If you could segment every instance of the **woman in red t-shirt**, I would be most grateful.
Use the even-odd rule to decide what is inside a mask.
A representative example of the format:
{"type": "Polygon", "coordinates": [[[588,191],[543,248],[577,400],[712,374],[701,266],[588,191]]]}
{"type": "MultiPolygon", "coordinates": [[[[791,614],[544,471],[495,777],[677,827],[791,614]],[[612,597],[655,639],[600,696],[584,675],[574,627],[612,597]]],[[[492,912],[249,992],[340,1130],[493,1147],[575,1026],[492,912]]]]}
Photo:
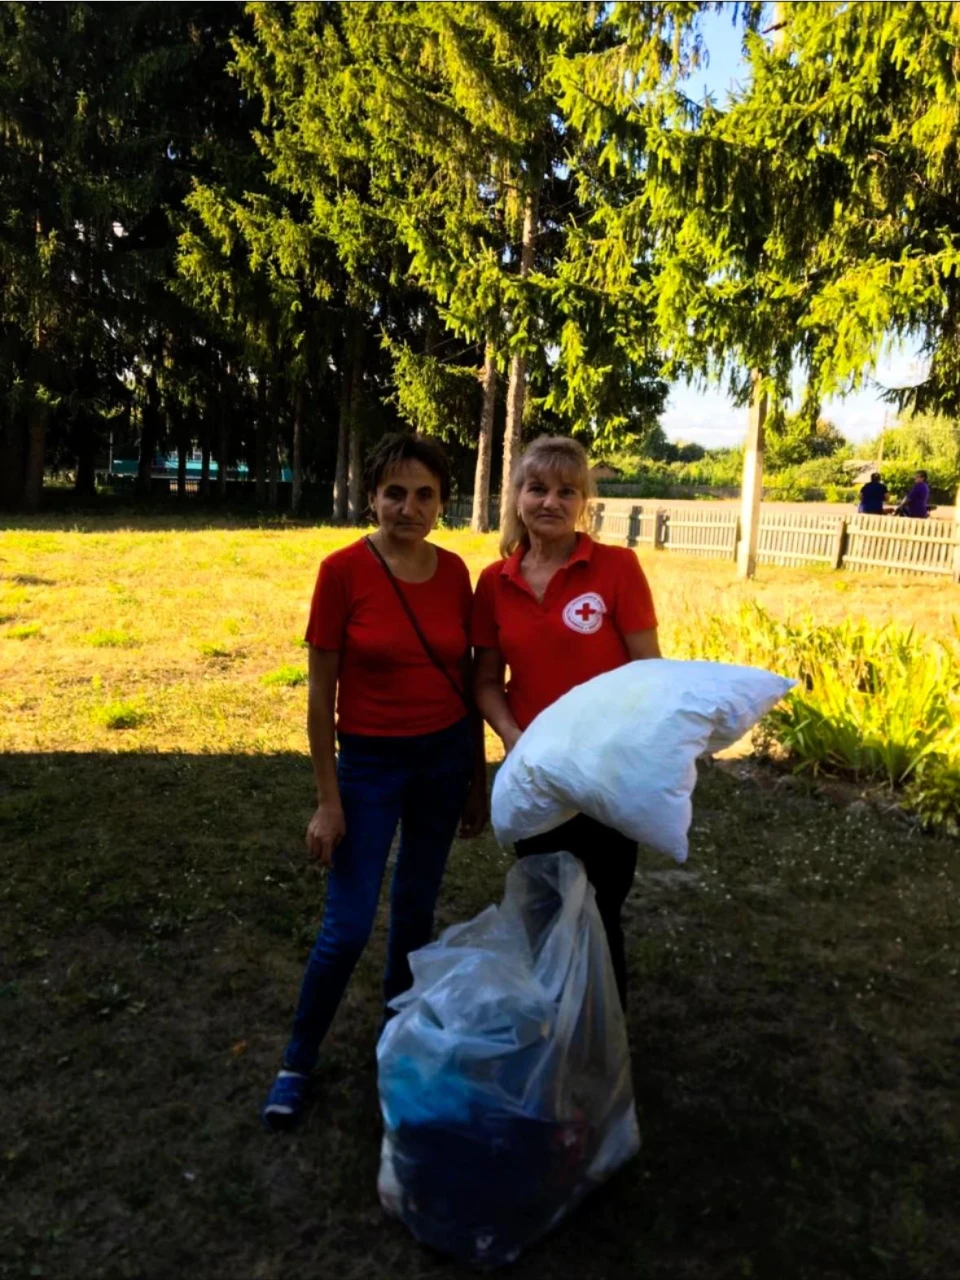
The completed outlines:
{"type": "MultiPolygon", "coordinates": [[[[501,544],[501,560],[487,567],[480,576],[474,600],[472,638],[475,649],[474,687],[477,706],[509,752],[534,716],[573,687],[632,660],[659,657],[657,623],[649,586],[632,550],[595,543],[583,529],[591,486],[587,454],[577,442],[563,437],[539,437],[522,455],[513,477],[501,544]]],[[[581,813],[573,820],[541,836],[518,842],[517,856],[567,850],[580,858],[595,889],[598,908],[605,927],[621,1002],[626,1002],[626,966],[620,914],[636,869],[637,843],[581,813]]]]}
{"type": "Polygon", "coordinates": [[[271,1128],[289,1128],[299,1119],[321,1043],[371,931],[390,849],[399,824],[400,842],[393,879],[384,996],[387,1003],[411,985],[408,954],[430,942],[437,893],[458,822],[462,836],[477,835],[486,820],[486,795],[481,721],[470,713],[469,632],[472,595],[468,572],[461,558],[426,541],[450,489],[449,465],[439,444],[423,437],[403,433],[384,438],[368,464],[368,491],[379,529],[374,534],[328,556],[320,565],[306,636],[309,646],[308,733],[319,803],[307,829],[308,851],[330,870],[323,921],[303,979],[291,1037],[262,1114],[271,1128]]]}

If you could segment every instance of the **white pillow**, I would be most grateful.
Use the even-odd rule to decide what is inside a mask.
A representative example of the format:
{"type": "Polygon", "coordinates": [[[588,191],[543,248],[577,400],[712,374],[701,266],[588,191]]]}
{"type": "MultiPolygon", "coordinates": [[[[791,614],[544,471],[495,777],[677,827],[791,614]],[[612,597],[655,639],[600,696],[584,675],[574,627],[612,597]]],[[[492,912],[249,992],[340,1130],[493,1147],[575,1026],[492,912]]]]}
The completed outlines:
{"type": "Polygon", "coordinates": [[[632,662],[578,686],[540,713],[525,731],[497,774],[492,796],[492,819],[497,838],[503,845],[549,831],[581,812],[682,862],[686,860],[697,756],[723,749],[738,740],[797,683],[761,669],[707,662],[652,659],[632,662]]]}

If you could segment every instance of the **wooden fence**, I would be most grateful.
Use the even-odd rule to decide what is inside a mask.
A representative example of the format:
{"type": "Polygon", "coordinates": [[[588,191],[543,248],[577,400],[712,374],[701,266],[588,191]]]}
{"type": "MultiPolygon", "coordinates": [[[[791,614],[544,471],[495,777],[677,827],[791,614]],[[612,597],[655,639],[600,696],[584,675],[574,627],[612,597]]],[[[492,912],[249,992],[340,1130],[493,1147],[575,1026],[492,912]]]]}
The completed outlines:
{"type": "Polygon", "coordinates": [[[797,566],[812,562],[827,563],[838,569],[842,564],[846,521],[844,517],[793,511],[781,511],[766,509],[761,504],[761,516],[758,534],[758,558],[760,562],[784,566],[797,566]]]}
{"type": "MultiPolygon", "coordinates": [[[[758,543],[759,563],[794,567],[815,563],[854,570],[884,570],[890,573],[950,575],[960,583],[960,521],[933,518],[922,520],[804,510],[802,505],[762,504],[758,543]]],[[[591,503],[590,529],[599,541],[699,557],[735,560],[740,536],[739,508],[733,505],[690,501],[686,503],[638,502],[632,499],[602,498],[591,503]]],[[[455,526],[469,525],[473,500],[460,497],[447,505],[446,519],[455,526]]],[[[497,526],[499,498],[490,499],[491,528],[497,526]]]]}
{"type": "Polygon", "coordinates": [[[890,572],[956,575],[960,572],[960,525],[951,520],[934,519],[918,520],[856,514],[847,522],[847,543],[843,563],[851,568],[868,569],[881,568],[890,572]]]}

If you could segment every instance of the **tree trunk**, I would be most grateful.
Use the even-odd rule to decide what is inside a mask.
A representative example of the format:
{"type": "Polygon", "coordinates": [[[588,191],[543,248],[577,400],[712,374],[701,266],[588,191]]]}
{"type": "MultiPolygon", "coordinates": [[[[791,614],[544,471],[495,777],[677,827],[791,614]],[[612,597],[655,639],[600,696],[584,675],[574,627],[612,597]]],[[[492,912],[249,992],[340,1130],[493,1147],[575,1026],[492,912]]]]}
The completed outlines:
{"type": "Polygon", "coordinates": [[[188,448],[185,436],[181,434],[178,444],[177,451],[177,491],[178,501],[182,503],[186,497],[186,482],[187,454],[188,448]]]}
{"type": "Polygon", "coordinates": [[[348,516],[349,523],[358,524],[362,517],[365,506],[363,491],[361,434],[355,417],[351,413],[351,424],[349,442],[348,516]]]}
{"type": "Polygon", "coordinates": [[[302,379],[297,385],[294,396],[293,413],[292,474],[291,512],[295,517],[300,514],[302,499],[302,445],[304,418],[306,405],[306,392],[302,379]]]}
{"type": "Polygon", "coordinates": [[[350,421],[349,390],[349,376],[345,373],[341,396],[337,443],[337,450],[333,497],[333,520],[340,525],[346,522],[348,509],[348,488],[350,421]]]}
{"type": "Polygon", "coordinates": [[[159,434],[160,404],[160,395],[156,364],[154,364],[146,380],[146,400],[141,409],[141,426],[140,445],[135,492],[141,496],[150,496],[152,472],[159,434]]]}
{"type": "Polygon", "coordinates": [[[266,374],[262,368],[258,372],[256,433],[255,438],[255,496],[258,509],[262,509],[266,506],[267,488],[266,464],[267,444],[267,416],[268,410],[266,374]]]}
{"type": "Polygon", "coordinates": [[[345,341],[344,368],[341,392],[340,417],[334,490],[334,518],[339,524],[358,519],[362,488],[360,428],[359,423],[362,379],[363,373],[362,366],[364,335],[361,324],[355,320],[350,324],[345,341]]]}
{"type": "Polygon", "coordinates": [[[269,469],[268,492],[268,505],[271,510],[276,510],[278,506],[278,485],[281,471],[279,433],[276,406],[272,406],[274,410],[271,420],[268,441],[268,461],[269,469]]]}
{"type": "Polygon", "coordinates": [[[767,396],[761,389],[761,371],[756,369],[751,374],[752,382],[747,435],[744,457],[741,497],[740,538],[738,553],[738,576],[742,578],[755,577],[762,495],[764,444],[764,426],[767,413],[767,396]]]}
{"type": "Polygon", "coordinates": [[[341,388],[333,500],[333,520],[339,524],[346,523],[348,515],[348,492],[353,380],[353,354],[351,337],[345,334],[344,358],[342,364],[341,388]]]}
{"type": "Polygon", "coordinates": [[[0,433],[0,506],[6,510],[15,510],[20,506],[23,490],[25,459],[25,431],[23,422],[12,412],[0,433]]]}
{"type": "Polygon", "coordinates": [[[75,424],[76,435],[76,460],[77,464],[74,488],[74,492],[79,496],[91,498],[96,496],[96,477],[95,470],[96,436],[88,414],[83,414],[75,424]]]}
{"type": "Polygon", "coordinates": [[[494,344],[488,340],[486,344],[484,368],[482,377],[483,397],[473,495],[473,506],[471,522],[471,529],[476,532],[487,533],[490,528],[489,510],[492,451],[497,385],[497,374],[494,344]]]}
{"type": "Polygon", "coordinates": [[[206,422],[204,422],[204,435],[201,446],[201,469],[199,485],[199,494],[202,499],[208,500],[210,496],[210,448],[206,422]]]}
{"type": "MultiPolygon", "coordinates": [[[[519,455],[526,387],[527,355],[518,349],[511,358],[506,405],[506,425],[504,438],[500,509],[501,527],[504,522],[507,506],[512,501],[511,484],[514,469],[519,455]]],[[[523,281],[530,275],[533,266],[538,223],[540,190],[538,183],[529,192],[526,202],[524,216],[519,277],[523,281]]]]}
{"type": "Polygon", "coordinates": [[[47,421],[49,410],[48,404],[37,395],[35,386],[32,402],[28,412],[26,454],[21,501],[19,505],[22,511],[29,513],[36,512],[40,505],[43,486],[47,421]]]}
{"type": "Polygon", "coordinates": [[[228,389],[231,384],[231,368],[228,363],[225,367],[221,365],[216,385],[218,400],[217,416],[218,430],[217,459],[218,466],[217,485],[217,498],[221,504],[226,500],[229,445],[229,398],[228,389]]]}

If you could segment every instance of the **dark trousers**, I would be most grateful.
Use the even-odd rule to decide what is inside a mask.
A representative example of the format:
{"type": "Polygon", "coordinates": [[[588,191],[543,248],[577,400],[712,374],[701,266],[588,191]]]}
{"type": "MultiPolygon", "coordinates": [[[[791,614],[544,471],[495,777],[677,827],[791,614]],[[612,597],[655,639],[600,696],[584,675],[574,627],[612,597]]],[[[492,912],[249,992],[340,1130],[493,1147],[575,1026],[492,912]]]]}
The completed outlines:
{"type": "Polygon", "coordinates": [[[638,851],[635,841],[583,814],[579,815],[548,833],[516,842],[515,849],[517,857],[566,851],[572,853],[583,863],[587,876],[595,891],[597,905],[606,933],[613,968],[622,1007],[626,1009],[627,982],[626,961],[621,916],[621,909],[633,883],[638,851]]]}
{"type": "Polygon", "coordinates": [[[409,988],[412,980],[407,955],[431,941],[435,904],[447,858],[461,816],[473,770],[474,749],[470,721],[465,718],[447,730],[416,737],[378,738],[339,734],[338,779],[347,833],[335,852],[329,877],[323,921],[303,979],[291,1038],[284,1055],[285,1067],[306,1073],[312,1071],[321,1044],[373,926],[390,849],[399,824],[400,839],[390,896],[390,920],[384,988],[385,1002],[409,988]]]}

